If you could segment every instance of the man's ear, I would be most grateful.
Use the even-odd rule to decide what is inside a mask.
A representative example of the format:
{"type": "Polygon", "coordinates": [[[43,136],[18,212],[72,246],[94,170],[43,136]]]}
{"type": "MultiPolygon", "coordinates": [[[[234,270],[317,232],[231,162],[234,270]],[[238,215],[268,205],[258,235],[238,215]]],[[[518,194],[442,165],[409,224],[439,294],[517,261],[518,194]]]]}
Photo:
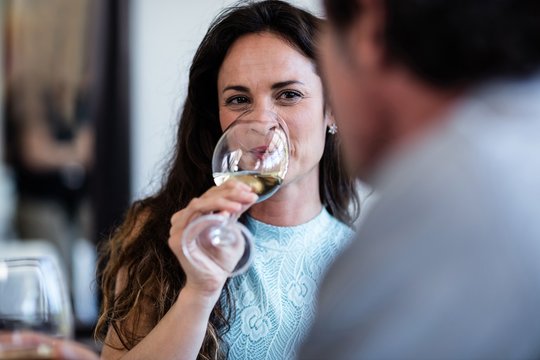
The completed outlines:
{"type": "Polygon", "coordinates": [[[361,1],[362,9],[360,16],[356,19],[348,33],[347,43],[353,61],[358,68],[363,69],[374,69],[383,65],[384,59],[384,50],[383,37],[385,21],[385,14],[383,5],[381,0],[357,0],[361,1]]]}

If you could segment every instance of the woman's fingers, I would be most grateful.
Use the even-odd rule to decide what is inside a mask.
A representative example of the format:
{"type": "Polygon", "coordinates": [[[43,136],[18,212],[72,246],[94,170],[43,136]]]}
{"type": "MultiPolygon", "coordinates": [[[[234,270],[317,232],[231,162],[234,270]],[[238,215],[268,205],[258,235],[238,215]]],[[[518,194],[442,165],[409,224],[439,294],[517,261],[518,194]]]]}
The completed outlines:
{"type": "Polygon", "coordinates": [[[183,230],[187,225],[198,217],[205,214],[216,212],[221,212],[236,213],[242,210],[243,207],[241,203],[223,198],[209,198],[205,199],[199,198],[200,199],[195,199],[184,209],[174,214],[171,220],[171,224],[170,235],[172,236],[180,230],[183,230]]]}
{"type": "Polygon", "coordinates": [[[252,192],[249,186],[236,181],[229,181],[218,187],[213,187],[200,197],[192,199],[186,208],[174,214],[171,220],[171,235],[178,228],[183,228],[197,217],[205,214],[217,212],[238,213],[246,209],[258,199],[257,195],[252,192]]]}
{"type": "Polygon", "coordinates": [[[171,218],[171,224],[168,242],[169,246],[179,261],[186,274],[187,281],[193,289],[206,293],[219,293],[228,275],[226,270],[232,271],[242,255],[244,243],[236,246],[215,246],[205,247],[205,242],[197,243],[193,241],[186,241],[185,245],[190,257],[199,265],[195,266],[187,260],[181,245],[183,233],[188,225],[197,218],[203,215],[213,213],[222,214],[240,214],[252,205],[258,198],[248,185],[233,180],[208,190],[200,197],[192,199],[186,207],[174,214],[171,218]]]}
{"type": "Polygon", "coordinates": [[[220,189],[230,189],[240,191],[240,190],[247,191],[251,191],[251,187],[248,185],[236,180],[232,179],[225,182],[219,186],[215,187],[211,188],[215,190],[220,189]]]}
{"type": "MultiPolygon", "coordinates": [[[[171,226],[169,234],[169,245],[173,250],[178,248],[177,244],[180,240],[181,236],[187,225],[200,216],[211,213],[230,214],[238,214],[243,212],[257,200],[257,195],[253,193],[248,185],[232,180],[234,181],[228,181],[219,186],[213,187],[203,194],[201,197],[192,199],[187,207],[174,214],[171,218],[171,226]]],[[[183,256],[176,251],[178,257],[183,256]]]]}
{"type": "Polygon", "coordinates": [[[251,187],[245,184],[235,180],[229,180],[221,185],[213,187],[200,197],[201,199],[212,198],[216,196],[224,197],[230,200],[237,201],[243,203],[249,203],[257,199],[257,195],[252,191],[251,187]]]}

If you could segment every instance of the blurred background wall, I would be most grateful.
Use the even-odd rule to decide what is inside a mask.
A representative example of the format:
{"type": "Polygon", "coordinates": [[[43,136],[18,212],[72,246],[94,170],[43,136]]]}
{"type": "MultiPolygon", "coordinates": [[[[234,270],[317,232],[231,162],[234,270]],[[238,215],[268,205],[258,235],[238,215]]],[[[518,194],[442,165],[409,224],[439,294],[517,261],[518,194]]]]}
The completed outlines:
{"type": "MultiPolygon", "coordinates": [[[[5,151],[4,147],[5,143],[4,134],[4,116],[3,111],[0,111],[0,201],[0,239],[8,236],[8,234],[11,230],[11,220],[13,209],[14,195],[13,182],[4,163],[4,155],[5,151]]],[[[4,109],[4,90],[5,86],[4,77],[4,72],[0,70],[0,109],[4,109]]],[[[0,69],[4,69],[4,40],[3,36],[0,36],[0,69]]],[[[0,0],[0,29],[4,29],[4,11],[5,3],[0,0]]]]}
{"type": "Polygon", "coordinates": [[[90,54],[93,48],[96,15],[89,0],[1,0],[2,76],[2,158],[0,191],[2,207],[11,209],[2,211],[4,220],[0,230],[0,257],[51,256],[60,264],[71,292],[78,325],[90,326],[97,313],[95,297],[92,292],[95,257],[93,228],[95,228],[91,181],[95,156],[94,136],[97,122],[92,114],[94,94],[99,94],[93,83],[95,75],[90,54]]]}

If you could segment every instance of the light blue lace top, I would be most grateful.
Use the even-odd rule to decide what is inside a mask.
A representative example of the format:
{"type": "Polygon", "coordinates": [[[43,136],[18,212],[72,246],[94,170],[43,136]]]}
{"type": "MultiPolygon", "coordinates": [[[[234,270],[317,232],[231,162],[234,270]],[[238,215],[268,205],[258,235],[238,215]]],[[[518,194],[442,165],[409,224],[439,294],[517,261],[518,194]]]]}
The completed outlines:
{"type": "Polygon", "coordinates": [[[254,234],[256,251],[253,264],[245,274],[233,278],[229,284],[235,303],[235,312],[230,329],[223,338],[229,346],[229,359],[269,359],[281,360],[294,358],[296,350],[310,326],[315,310],[317,289],[324,273],[335,258],[349,241],[353,233],[351,229],[331,216],[327,211],[323,210],[317,217],[304,224],[291,227],[279,227],[266,224],[249,217],[246,226],[254,234]]]}

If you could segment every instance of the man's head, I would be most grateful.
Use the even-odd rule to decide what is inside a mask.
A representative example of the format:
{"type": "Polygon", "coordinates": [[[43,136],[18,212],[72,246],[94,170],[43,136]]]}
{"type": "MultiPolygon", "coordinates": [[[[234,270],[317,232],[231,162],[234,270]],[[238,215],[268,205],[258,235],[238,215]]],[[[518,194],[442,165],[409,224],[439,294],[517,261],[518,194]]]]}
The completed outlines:
{"type": "Polygon", "coordinates": [[[388,151],[409,136],[440,118],[440,113],[459,94],[470,87],[495,78],[527,76],[540,68],[540,1],[535,0],[324,0],[330,24],[323,39],[322,63],[335,113],[349,156],[359,175],[368,175],[388,151]]]}

